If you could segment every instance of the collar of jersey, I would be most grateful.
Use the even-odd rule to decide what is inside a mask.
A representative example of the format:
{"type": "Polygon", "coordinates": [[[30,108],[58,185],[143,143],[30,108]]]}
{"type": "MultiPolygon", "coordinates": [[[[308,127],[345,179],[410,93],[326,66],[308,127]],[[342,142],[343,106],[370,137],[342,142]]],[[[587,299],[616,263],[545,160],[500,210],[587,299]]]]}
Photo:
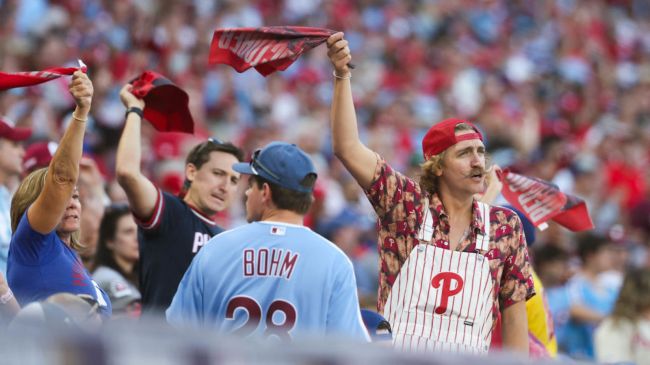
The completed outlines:
{"type": "Polygon", "coordinates": [[[269,225],[280,225],[292,227],[303,228],[309,228],[303,225],[298,225],[289,223],[273,221],[257,221],[257,223],[261,223],[269,225]]]}
{"type": "Polygon", "coordinates": [[[204,214],[199,210],[192,205],[186,202],[185,202],[187,205],[192,211],[196,216],[208,224],[215,226],[217,225],[210,217],[204,214]]]}

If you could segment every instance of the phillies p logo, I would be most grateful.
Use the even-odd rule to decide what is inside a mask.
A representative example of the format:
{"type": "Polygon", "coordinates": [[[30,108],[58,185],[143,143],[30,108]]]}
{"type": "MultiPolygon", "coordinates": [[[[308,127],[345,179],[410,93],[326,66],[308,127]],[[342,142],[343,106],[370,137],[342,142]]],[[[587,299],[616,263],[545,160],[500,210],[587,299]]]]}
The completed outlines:
{"type": "Polygon", "coordinates": [[[462,277],[456,273],[452,272],[441,272],[434,276],[431,282],[432,286],[437,289],[441,287],[441,296],[440,305],[435,310],[435,314],[442,314],[446,313],[449,297],[459,294],[462,289],[464,284],[462,277]],[[452,283],[456,283],[453,286],[452,283]]]}

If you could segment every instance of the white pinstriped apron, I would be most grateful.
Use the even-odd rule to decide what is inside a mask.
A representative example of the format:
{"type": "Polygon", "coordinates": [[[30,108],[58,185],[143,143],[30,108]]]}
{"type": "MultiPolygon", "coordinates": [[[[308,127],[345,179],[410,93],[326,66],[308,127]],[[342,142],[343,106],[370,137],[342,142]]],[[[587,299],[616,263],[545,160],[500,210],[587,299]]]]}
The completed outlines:
{"type": "MultiPolygon", "coordinates": [[[[393,343],[396,348],[406,351],[442,351],[480,353],[486,353],[490,346],[492,325],[493,284],[490,275],[488,259],[479,253],[459,252],[436,247],[431,243],[433,232],[431,213],[427,208],[424,224],[417,238],[422,242],[414,248],[404,263],[387,299],[383,314],[391,324],[393,331],[393,343]]],[[[485,225],[483,229],[484,234],[477,236],[476,249],[484,252],[488,251],[489,237],[489,206],[479,202],[479,209],[485,225]]]]}

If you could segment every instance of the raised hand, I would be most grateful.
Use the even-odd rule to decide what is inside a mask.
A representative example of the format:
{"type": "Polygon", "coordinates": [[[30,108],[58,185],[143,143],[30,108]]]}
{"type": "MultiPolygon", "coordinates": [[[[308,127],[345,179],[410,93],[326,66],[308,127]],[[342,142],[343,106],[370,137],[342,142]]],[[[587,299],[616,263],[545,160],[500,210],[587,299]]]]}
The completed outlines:
{"type": "Polygon", "coordinates": [[[348,41],[344,39],[344,32],[339,32],[334,34],[327,39],[328,55],[338,77],[347,77],[350,73],[350,69],[349,64],[352,58],[350,50],[348,45],[348,41]]]}
{"type": "Polygon", "coordinates": [[[94,91],[94,89],[91,81],[86,74],[80,71],[76,71],[73,75],[71,81],[69,85],[69,91],[71,95],[72,95],[79,110],[80,111],[87,114],[90,109],[91,104],[94,91]]]}
{"type": "Polygon", "coordinates": [[[138,98],[131,92],[133,87],[131,84],[125,84],[120,91],[120,98],[122,102],[126,108],[136,107],[144,110],[145,104],[144,100],[138,98]]]}

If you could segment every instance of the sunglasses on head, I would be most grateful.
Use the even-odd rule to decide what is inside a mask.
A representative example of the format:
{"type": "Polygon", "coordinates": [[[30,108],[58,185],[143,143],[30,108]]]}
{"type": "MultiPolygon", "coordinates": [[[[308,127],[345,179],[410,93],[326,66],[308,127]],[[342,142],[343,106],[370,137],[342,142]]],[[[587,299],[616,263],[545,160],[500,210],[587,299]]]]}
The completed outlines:
{"type": "Polygon", "coordinates": [[[260,169],[268,174],[278,181],[281,180],[279,177],[268,168],[262,164],[259,160],[259,156],[261,152],[261,148],[254,151],[250,164],[250,165],[252,169],[255,174],[258,174],[257,169],[260,169]]]}
{"type": "Polygon", "coordinates": [[[196,153],[199,155],[202,155],[205,149],[211,144],[218,146],[221,145],[225,144],[225,142],[218,138],[214,137],[209,137],[206,141],[201,143],[199,148],[198,148],[196,153]]]}

